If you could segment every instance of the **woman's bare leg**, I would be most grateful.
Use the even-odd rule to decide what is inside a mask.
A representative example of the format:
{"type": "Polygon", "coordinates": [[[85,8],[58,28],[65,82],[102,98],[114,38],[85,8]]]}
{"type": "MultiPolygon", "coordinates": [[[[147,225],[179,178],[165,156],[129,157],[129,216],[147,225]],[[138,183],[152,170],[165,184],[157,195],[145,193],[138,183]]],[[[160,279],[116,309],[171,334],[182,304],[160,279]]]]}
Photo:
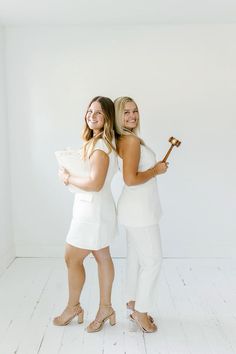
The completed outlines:
{"type": "Polygon", "coordinates": [[[84,322],[83,321],[83,311],[80,305],[80,297],[81,293],[85,280],[85,271],[84,267],[83,262],[86,257],[91,252],[88,250],[82,249],[66,244],[65,257],[65,261],[67,266],[68,272],[68,284],[69,292],[68,303],[65,309],[60,316],[55,317],[53,321],[54,324],[59,326],[68,324],[76,315],[80,323],[84,322]]]}
{"type": "Polygon", "coordinates": [[[92,251],[97,263],[98,267],[98,271],[100,294],[100,305],[95,319],[87,328],[88,332],[95,332],[101,329],[103,324],[104,319],[109,318],[111,325],[114,325],[116,321],[115,318],[115,313],[111,305],[111,298],[112,286],[114,278],[114,267],[112,259],[110,253],[109,246],[100,250],[92,251]]]}
{"type": "Polygon", "coordinates": [[[99,279],[100,295],[100,305],[110,305],[111,303],[111,296],[112,286],[114,278],[114,267],[112,259],[110,253],[109,247],[107,247],[96,251],[92,251],[98,266],[98,275],[99,279]]]}
{"type": "Polygon", "coordinates": [[[91,251],[79,248],[66,244],[65,259],[68,271],[68,282],[69,292],[68,305],[73,306],[79,302],[81,293],[85,280],[85,271],[83,263],[85,258],[88,256],[91,251]]]}

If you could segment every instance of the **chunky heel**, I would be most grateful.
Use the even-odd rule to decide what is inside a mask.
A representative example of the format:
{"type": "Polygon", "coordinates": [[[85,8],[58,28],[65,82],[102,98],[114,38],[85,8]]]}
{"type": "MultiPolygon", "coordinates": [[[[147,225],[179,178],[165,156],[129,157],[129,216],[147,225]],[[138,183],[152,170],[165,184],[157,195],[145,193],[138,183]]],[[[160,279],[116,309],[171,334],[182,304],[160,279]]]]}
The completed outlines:
{"type": "MultiPolygon", "coordinates": [[[[131,321],[129,322],[136,326],[136,328],[138,327],[143,331],[141,332],[148,333],[152,333],[156,331],[157,331],[157,327],[154,322],[149,322],[151,323],[152,327],[153,328],[144,328],[140,322],[137,317],[133,317],[134,313],[131,316],[130,314],[130,319],[131,321]]],[[[133,329],[129,330],[131,332],[133,332],[137,330],[133,329]]],[[[148,320],[150,321],[150,319],[148,320]]]]}
{"type": "Polygon", "coordinates": [[[83,321],[83,310],[80,305],[80,303],[77,304],[73,306],[69,305],[67,305],[67,306],[60,316],[55,317],[53,321],[53,324],[57,326],[63,326],[68,325],[77,315],[78,319],[78,323],[82,323],[83,321]]]}
{"type": "Polygon", "coordinates": [[[82,310],[78,315],[78,324],[82,324],[84,320],[84,311],[82,308],[82,310]]]}
{"type": "MultiPolygon", "coordinates": [[[[116,324],[116,317],[115,312],[112,308],[111,304],[109,305],[100,304],[99,309],[96,316],[95,320],[91,322],[87,328],[87,332],[90,333],[96,332],[100,331],[103,327],[104,323],[108,320],[109,320],[110,325],[113,326],[116,324]],[[110,313],[101,318],[101,314],[99,317],[99,313],[103,308],[108,308],[112,311],[109,311],[110,313]]],[[[105,312],[107,312],[106,310],[105,312]]]]}
{"type": "Polygon", "coordinates": [[[115,325],[116,323],[116,315],[114,311],[110,316],[109,318],[109,322],[111,326],[115,325]]]}

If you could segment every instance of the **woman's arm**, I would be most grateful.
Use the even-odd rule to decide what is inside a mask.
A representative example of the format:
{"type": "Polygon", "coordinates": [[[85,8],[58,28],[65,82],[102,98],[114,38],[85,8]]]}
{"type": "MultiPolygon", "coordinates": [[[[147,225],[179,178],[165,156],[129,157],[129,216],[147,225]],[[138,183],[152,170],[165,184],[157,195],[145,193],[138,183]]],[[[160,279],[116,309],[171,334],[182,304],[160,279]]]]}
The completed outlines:
{"type": "Polygon", "coordinates": [[[151,168],[145,171],[141,172],[138,171],[138,167],[140,158],[140,141],[138,137],[132,136],[123,136],[119,143],[119,154],[123,161],[123,175],[124,181],[126,185],[131,186],[138,185],[146,182],[157,175],[166,172],[167,168],[167,164],[165,163],[159,162],[151,168]]]}
{"type": "Polygon", "coordinates": [[[90,177],[82,177],[69,175],[66,170],[62,171],[59,175],[66,185],[70,184],[75,186],[86,191],[96,191],[96,192],[100,191],[104,184],[109,164],[109,158],[107,154],[101,150],[95,150],[90,157],[90,177]]]}

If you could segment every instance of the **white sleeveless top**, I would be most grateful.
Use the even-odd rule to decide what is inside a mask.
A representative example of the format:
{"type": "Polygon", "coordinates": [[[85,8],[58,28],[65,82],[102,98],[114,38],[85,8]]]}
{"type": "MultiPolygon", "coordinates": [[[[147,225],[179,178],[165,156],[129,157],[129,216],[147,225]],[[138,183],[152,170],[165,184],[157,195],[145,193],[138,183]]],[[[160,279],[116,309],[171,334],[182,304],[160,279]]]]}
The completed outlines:
{"type": "MultiPolygon", "coordinates": [[[[118,201],[117,209],[118,215],[118,222],[126,226],[137,227],[143,227],[158,224],[162,213],[159,196],[156,178],[152,178],[144,183],[139,185],[131,186],[124,185],[121,195],[118,201]]],[[[138,169],[139,173],[140,172],[144,171],[154,166],[156,162],[156,157],[154,152],[150,148],[145,145],[140,145],[140,159],[138,169]]],[[[122,171],[123,160],[120,158],[118,158],[119,164],[122,171]]]]}
{"type": "MultiPolygon", "coordinates": [[[[109,166],[104,184],[101,190],[97,192],[95,191],[89,191],[80,190],[75,193],[73,209],[73,215],[69,231],[67,235],[66,242],[76,247],[92,250],[97,250],[109,246],[115,236],[117,223],[116,220],[116,209],[111,190],[111,181],[118,168],[117,163],[117,156],[116,152],[112,150],[110,153],[103,139],[99,139],[96,144],[94,150],[101,150],[108,154],[109,160],[109,166]]],[[[90,162],[87,158],[84,163],[84,167],[83,176],[87,170],[87,176],[90,172],[90,162]]]]}

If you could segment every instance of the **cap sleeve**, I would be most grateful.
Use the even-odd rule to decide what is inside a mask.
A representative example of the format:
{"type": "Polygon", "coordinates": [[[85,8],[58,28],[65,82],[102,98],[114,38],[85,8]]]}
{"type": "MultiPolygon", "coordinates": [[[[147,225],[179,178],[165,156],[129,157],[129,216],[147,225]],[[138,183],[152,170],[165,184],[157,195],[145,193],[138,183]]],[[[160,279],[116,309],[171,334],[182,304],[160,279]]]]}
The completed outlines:
{"type": "Polygon", "coordinates": [[[107,154],[109,154],[109,149],[105,142],[101,137],[96,143],[94,148],[94,152],[96,150],[101,150],[105,152],[107,154]]]}

